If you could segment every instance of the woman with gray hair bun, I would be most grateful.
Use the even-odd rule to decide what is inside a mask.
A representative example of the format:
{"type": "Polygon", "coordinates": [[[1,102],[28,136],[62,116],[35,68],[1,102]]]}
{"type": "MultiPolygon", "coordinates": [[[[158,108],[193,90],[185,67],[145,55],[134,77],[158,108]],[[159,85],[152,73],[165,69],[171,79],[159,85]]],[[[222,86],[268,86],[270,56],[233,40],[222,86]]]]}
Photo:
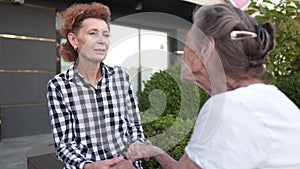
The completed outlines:
{"type": "Polygon", "coordinates": [[[188,34],[182,65],[182,80],[199,86],[210,94],[211,98],[207,101],[201,109],[194,127],[193,134],[181,159],[177,162],[162,150],[148,141],[144,144],[136,143],[131,146],[127,154],[133,159],[154,157],[165,169],[237,169],[299,169],[300,165],[300,113],[299,109],[295,104],[273,85],[265,83],[262,77],[265,71],[264,65],[268,53],[275,48],[275,39],[274,30],[269,22],[262,25],[239,9],[225,4],[219,4],[208,6],[203,6],[194,13],[194,23],[188,34]]]}

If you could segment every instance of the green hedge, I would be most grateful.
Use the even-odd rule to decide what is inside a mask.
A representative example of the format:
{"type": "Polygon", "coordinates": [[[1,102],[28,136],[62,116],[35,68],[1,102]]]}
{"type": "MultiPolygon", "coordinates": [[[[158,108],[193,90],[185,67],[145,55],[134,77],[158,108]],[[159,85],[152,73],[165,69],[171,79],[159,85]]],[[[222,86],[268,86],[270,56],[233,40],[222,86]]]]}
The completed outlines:
{"type": "MultiPolygon", "coordinates": [[[[167,152],[169,155],[178,160],[182,155],[190,137],[199,111],[203,104],[209,97],[207,93],[194,85],[183,84],[180,79],[180,63],[174,64],[176,65],[171,66],[165,71],[161,71],[153,74],[148,82],[144,82],[144,90],[141,92],[137,92],[137,94],[145,136],[152,141],[152,144],[157,145],[167,152]]],[[[142,164],[145,169],[152,169],[161,168],[159,164],[153,159],[142,164]]]]}
{"type": "Polygon", "coordinates": [[[278,78],[277,83],[276,81],[276,86],[292,100],[298,107],[299,109],[300,105],[300,72],[298,72],[291,74],[291,75],[278,78]]]}

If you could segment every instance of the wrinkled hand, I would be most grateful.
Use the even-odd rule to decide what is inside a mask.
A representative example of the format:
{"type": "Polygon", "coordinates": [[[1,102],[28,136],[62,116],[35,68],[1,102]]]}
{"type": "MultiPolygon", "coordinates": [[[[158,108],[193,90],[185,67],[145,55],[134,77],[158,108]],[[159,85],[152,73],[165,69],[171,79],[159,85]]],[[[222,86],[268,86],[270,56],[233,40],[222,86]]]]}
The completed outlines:
{"type": "Polygon", "coordinates": [[[128,158],[134,161],[141,159],[149,160],[152,157],[154,157],[162,153],[163,153],[163,149],[162,151],[159,147],[152,145],[150,141],[148,139],[145,143],[145,144],[138,142],[134,142],[136,143],[131,144],[126,154],[128,158]]]}
{"type": "Polygon", "coordinates": [[[113,166],[123,161],[125,161],[123,157],[119,157],[115,158],[106,160],[98,161],[92,163],[88,163],[84,165],[84,169],[109,169],[113,166]]]}

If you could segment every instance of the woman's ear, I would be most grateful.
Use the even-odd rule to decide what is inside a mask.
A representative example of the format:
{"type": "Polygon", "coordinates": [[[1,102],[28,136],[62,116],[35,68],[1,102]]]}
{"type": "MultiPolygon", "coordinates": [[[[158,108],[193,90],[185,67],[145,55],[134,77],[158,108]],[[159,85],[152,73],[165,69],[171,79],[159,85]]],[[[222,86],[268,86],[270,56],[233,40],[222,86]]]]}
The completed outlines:
{"type": "Polygon", "coordinates": [[[201,53],[203,56],[207,56],[205,55],[209,56],[213,53],[211,52],[214,52],[215,48],[215,42],[213,38],[214,37],[207,37],[205,43],[204,42],[204,47],[202,49],[201,53]]]}
{"type": "Polygon", "coordinates": [[[78,45],[76,37],[74,33],[71,32],[67,34],[67,38],[68,40],[75,50],[78,48],[78,45]]]}
{"type": "Polygon", "coordinates": [[[210,47],[216,48],[215,47],[215,42],[213,37],[208,37],[208,38],[210,42],[210,47]]]}

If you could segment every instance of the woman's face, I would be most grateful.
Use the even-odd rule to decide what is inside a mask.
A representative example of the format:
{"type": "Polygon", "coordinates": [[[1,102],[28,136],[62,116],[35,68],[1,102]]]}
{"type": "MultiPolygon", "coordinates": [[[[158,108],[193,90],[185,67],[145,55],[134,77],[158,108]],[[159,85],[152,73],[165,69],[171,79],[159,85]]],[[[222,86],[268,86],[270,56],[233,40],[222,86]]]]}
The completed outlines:
{"type": "Polygon", "coordinates": [[[187,45],[186,46],[184,50],[184,54],[182,60],[181,80],[185,83],[192,83],[200,87],[208,93],[210,94],[211,88],[209,77],[204,64],[203,63],[201,59],[191,48],[191,46],[187,45]]]}
{"type": "Polygon", "coordinates": [[[210,95],[213,95],[227,90],[227,84],[226,86],[227,77],[224,71],[223,65],[221,60],[215,48],[215,41],[212,37],[208,37],[201,32],[195,25],[190,30],[187,36],[187,40],[182,61],[182,65],[181,78],[183,82],[187,82],[192,83],[200,87],[204,90],[210,95]]]}
{"type": "Polygon", "coordinates": [[[81,27],[75,37],[77,45],[77,49],[79,54],[80,59],[83,59],[88,60],[92,62],[102,62],[105,58],[106,57],[109,46],[109,38],[110,34],[107,23],[103,20],[94,18],[87,18],[82,22],[81,27]]]}

